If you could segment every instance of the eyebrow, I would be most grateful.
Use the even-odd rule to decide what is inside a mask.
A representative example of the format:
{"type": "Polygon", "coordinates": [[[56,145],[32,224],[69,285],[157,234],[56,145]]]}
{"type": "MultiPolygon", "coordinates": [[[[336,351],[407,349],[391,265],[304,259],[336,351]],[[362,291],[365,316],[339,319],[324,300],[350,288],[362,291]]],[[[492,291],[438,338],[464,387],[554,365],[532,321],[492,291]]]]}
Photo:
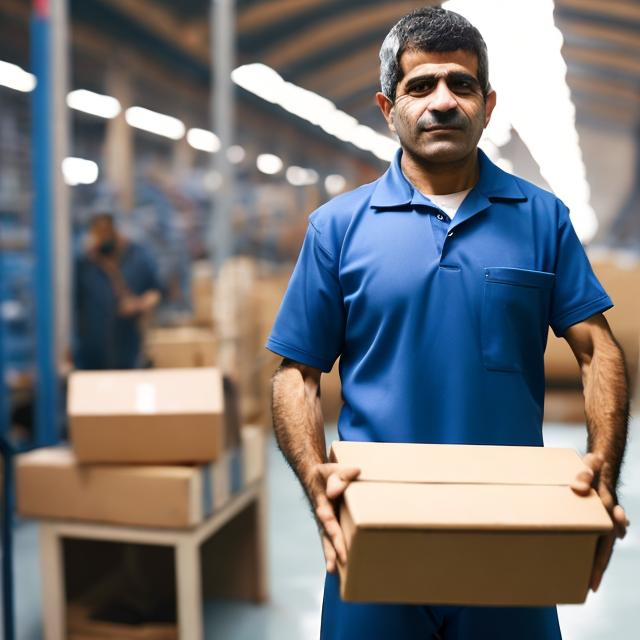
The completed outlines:
{"type": "Polygon", "coordinates": [[[478,87],[481,86],[477,78],[471,74],[459,71],[452,71],[452,72],[437,74],[423,74],[410,78],[406,83],[406,87],[408,88],[420,82],[424,82],[426,80],[431,80],[436,81],[443,78],[448,82],[451,81],[466,81],[478,87]]]}

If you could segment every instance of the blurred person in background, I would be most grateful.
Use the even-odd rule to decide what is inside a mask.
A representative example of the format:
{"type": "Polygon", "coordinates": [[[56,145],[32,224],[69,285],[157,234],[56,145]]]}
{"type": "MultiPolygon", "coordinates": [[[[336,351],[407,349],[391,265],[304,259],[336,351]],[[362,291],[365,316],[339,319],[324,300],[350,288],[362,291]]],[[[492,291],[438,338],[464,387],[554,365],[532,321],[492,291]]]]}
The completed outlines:
{"type": "Polygon", "coordinates": [[[143,366],[143,325],[160,301],[160,287],[156,264],[143,246],[130,241],[119,233],[113,214],[101,211],[92,218],[84,251],[76,260],[74,279],[75,334],[74,347],[74,365],[80,369],[131,369],[143,366]]]}
{"type": "Polygon", "coordinates": [[[320,374],[330,371],[339,355],[343,402],[338,428],[342,440],[453,444],[542,446],[544,387],[543,355],[549,327],[569,342],[583,374],[589,452],[584,460],[588,469],[577,478],[572,489],[582,496],[596,488],[614,523],[614,533],[599,540],[590,587],[597,590],[616,538],[624,536],[628,522],[615,494],[626,443],[629,399],[623,356],[602,313],[613,305],[597,280],[573,228],[566,206],[554,195],[497,168],[477,146],[497,100],[489,84],[487,47],[479,31],[460,15],[433,6],[406,15],[389,32],[380,51],[382,91],[375,97],[391,131],[398,136],[401,147],[387,172],[376,181],[330,201],[312,214],[305,240],[267,346],[285,359],[273,378],[273,419],[278,444],[306,491],[318,522],[327,568],[322,617],[321,640],[558,640],[561,636],[555,607],[486,607],[353,604],[340,600],[337,564],[346,562],[346,545],[337,517],[337,501],[360,470],[328,462],[320,398],[320,374]]]}

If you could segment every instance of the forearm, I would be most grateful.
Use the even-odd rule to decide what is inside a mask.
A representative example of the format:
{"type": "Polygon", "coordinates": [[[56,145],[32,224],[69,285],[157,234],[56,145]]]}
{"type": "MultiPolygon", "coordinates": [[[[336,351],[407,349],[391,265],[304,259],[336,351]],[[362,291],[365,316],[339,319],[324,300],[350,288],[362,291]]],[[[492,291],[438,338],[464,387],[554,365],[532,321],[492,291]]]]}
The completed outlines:
{"type": "Polygon", "coordinates": [[[160,301],[160,295],[159,291],[154,289],[155,290],[149,290],[142,294],[140,297],[141,312],[146,313],[150,312],[157,306],[160,301]]]}
{"type": "Polygon", "coordinates": [[[309,492],[313,468],[326,461],[326,447],[322,412],[320,403],[319,372],[285,362],[276,372],[273,378],[272,403],[274,429],[277,442],[286,459],[307,492],[309,492]]]}
{"type": "Polygon", "coordinates": [[[582,369],[586,417],[588,433],[588,451],[600,455],[604,462],[600,479],[615,493],[626,446],[629,410],[629,390],[623,353],[610,334],[598,340],[594,347],[590,361],[583,363],[582,369]]]}

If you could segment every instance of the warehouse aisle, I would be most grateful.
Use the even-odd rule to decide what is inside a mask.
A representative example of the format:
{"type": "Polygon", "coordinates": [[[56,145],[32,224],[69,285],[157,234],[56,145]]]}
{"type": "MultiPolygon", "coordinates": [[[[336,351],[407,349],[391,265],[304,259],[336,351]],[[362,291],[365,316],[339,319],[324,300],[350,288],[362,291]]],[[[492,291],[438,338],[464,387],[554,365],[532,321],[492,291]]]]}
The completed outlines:
{"type": "MultiPolygon", "coordinates": [[[[263,607],[237,603],[210,602],[205,609],[207,637],[233,640],[316,640],[318,636],[323,572],[322,558],[313,523],[301,491],[271,438],[269,446],[269,534],[271,602],[263,607]]],[[[623,640],[634,637],[640,625],[640,613],[637,577],[640,573],[640,465],[628,462],[624,475],[625,486],[620,493],[630,519],[635,526],[624,541],[620,543],[601,592],[590,596],[586,605],[560,607],[560,614],[564,640],[602,640],[612,638],[623,640]]],[[[37,525],[24,521],[17,529],[16,557],[18,624],[18,640],[41,640],[40,610],[41,606],[37,542],[37,525]]],[[[584,429],[549,424],[544,430],[547,446],[568,446],[584,449],[585,436],[584,429]]],[[[627,461],[636,461],[640,455],[640,439],[636,436],[631,438],[627,461]]],[[[632,425],[632,435],[640,430],[640,420],[636,419],[632,425]]],[[[336,434],[332,429],[327,436],[328,443],[336,434]]]]}

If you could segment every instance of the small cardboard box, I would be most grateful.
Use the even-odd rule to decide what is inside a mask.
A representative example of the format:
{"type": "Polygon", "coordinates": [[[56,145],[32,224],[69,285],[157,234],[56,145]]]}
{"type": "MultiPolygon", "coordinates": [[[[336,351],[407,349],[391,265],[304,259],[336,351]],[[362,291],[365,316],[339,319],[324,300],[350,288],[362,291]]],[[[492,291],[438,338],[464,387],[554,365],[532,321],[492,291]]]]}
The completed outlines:
{"type": "Polygon", "coordinates": [[[146,337],[146,353],[155,368],[175,368],[214,367],[217,362],[217,342],[214,332],[208,329],[195,327],[174,327],[170,328],[156,328],[149,331],[146,337]]]}
{"type": "Polygon", "coordinates": [[[218,370],[213,368],[139,370],[131,371],[78,371],[70,376],[68,392],[68,409],[71,441],[78,461],[84,463],[92,462],[170,464],[204,462],[218,459],[225,447],[224,400],[222,376],[218,370]]]}
{"type": "Polygon", "coordinates": [[[588,497],[577,496],[568,485],[584,467],[575,450],[550,448],[334,442],[331,451],[332,460],[361,469],[360,477],[347,488],[339,518],[348,546],[348,563],[340,568],[342,598],[349,601],[366,602],[535,606],[583,602],[586,598],[597,538],[613,529],[611,521],[595,491],[588,497]]]}
{"type": "Polygon", "coordinates": [[[227,503],[230,493],[230,467],[228,454],[215,463],[195,466],[89,465],[79,465],[72,451],[65,447],[42,448],[17,457],[17,511],[26,517],[81,520],[123,525],[176,528],[192,527],[201,523],[206,517],[227,503]]]}

